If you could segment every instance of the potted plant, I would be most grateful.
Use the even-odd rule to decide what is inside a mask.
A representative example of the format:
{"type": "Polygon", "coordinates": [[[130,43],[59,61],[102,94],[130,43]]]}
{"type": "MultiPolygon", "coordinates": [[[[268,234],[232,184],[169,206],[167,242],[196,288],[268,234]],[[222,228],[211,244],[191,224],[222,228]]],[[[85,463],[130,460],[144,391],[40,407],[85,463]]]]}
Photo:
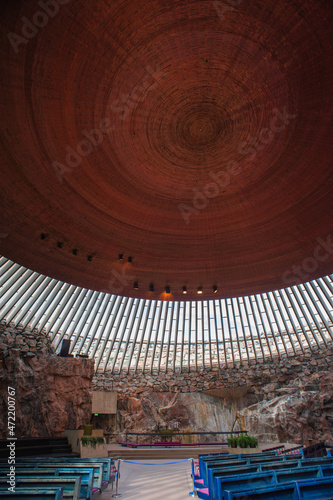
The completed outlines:
{"type": "Polygon", "coordinates": [[[108,452],[105,441],[104,437],[100,436],[82,436],[79,441],[80,443],[80,458],[104,458],[108,457],[108,452]]]}
{"type": "Polygon", "coordinates": [[[237,443],[238,447],[243,448],[248,448],[248,447],[252,448],[256,448],[258,445],[258,439],[254,436],[253,436],[246,434],[240,434],[237,439],[237,443]]]}
{"type": "Polygon", "coordinates": [[[238,439],[232,435],[231,436],[227,438],[228,446],[232,448],[236,448],[237,447],[237,443],[238,439]]]}
{"type": "Polygon", "coordinates": [[[238,447],[243,448],[248,448],[249,446],[249,436],[245,434],[240,434],[237,439],[237,443],[238,447]]]}
{"type": "Polygon", "coordinates": [[[90,446],[94,449],[96,449],[96,446],[99,445],[104,445],[105,443],[104,438],[100,436],[82,436],[81,439],[82,446],[90,446]]]}
{"type": "Polygon", "coordinates": [[[258,445],[258,439],[254,436],[249,435],[248,437],[249,439],[249,444],[250,448],[256,448],[258,445]]]}

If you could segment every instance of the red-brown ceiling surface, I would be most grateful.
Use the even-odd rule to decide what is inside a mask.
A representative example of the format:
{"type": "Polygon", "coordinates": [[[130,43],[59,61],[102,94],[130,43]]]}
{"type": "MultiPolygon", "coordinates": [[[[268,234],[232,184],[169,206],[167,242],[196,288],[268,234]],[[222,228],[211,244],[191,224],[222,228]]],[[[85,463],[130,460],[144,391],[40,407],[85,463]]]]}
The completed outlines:
{"type": "Polygon", "coordinates": [[[78,0],[2,1],[0,9],[2,24],[1,61],[1,253],[18,263],[55,278],[93,289],[144,298],[201,299],[244,295],[276,289],[333,273],[333,223],[332,168],[333,148],[332,125],[333,95],[333,2],[326,0],[228,0],[218,1],[194,0],[169,1],[155,0],[78,0]],[[170,286],[171,295],[163,294],[166,285],[170,286]],[[187,286],[188,294],[182,295],[182,286],[187,286]],[[216,285],[219,291],[214,296],[212,286],[216,285]],[[203,295],[195,292],[202,285],[203,295]]]}

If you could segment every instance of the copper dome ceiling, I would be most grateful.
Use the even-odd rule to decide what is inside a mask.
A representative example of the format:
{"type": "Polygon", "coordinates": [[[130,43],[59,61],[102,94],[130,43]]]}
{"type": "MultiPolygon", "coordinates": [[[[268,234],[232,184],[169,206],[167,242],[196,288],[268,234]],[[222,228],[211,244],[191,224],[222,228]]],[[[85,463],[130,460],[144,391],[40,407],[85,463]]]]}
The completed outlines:
{"type": "Polygon", "coordinates": [[[332,119],[333,101],[333,3],[326,0],[260,0],[190,1],[132,0],[80,1],[70,0],[12,1],[1,1],[2,36],[1,53],[1,201],[0,250],[3,255],[38,272],[80,286],[134,297],[188,299],[238,296],[276,289],[333,273],[332,119]],[[195,293],[202,286],[203,295],[195,293]]]}

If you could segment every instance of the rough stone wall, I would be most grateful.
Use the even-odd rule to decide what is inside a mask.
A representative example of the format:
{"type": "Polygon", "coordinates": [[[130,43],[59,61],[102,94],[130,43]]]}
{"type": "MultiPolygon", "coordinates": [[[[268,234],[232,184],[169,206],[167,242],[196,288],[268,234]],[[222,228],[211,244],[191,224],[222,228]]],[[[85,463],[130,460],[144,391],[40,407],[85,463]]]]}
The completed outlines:
{"type": "Polygon", "coordinates": [[[204,370],[185,373],[141,374],[94,375],[93,390],[116,390],[118,394],[118,429],[121,434],[127,431],[149,432],[156,429],[157,425],[184,430],[229,431],[237,410],[244,416],[247,430],[265,442],[294,442],[302,443],[311,438],[315,440],[323,439],[329,443],[333,443],[333,346],[311,353],[306,353],[294,358],[276,359],[272,362],[239,366],[240,364],[219,370],[204,370]],[[201,394],[208,391],[211,395],[201,394]]]}
{"type": "Polygon", "coordinates": [[[7,438],[7,406],[8,386],[15,388],[16,396],[16,418],[15,437],[28,437],[61,436],[66,428],[77,429],[79,426],[90,422],[91,414],[92,391],[91,387],[94,367],[94,361],[87,359],[65,358],[55,356],[53,347],[49,338],[35,330],[31,332],[20,328],[10,327],[0,324],[0,438],[7,438]]]}
{"type": "Polygon", "coordinates": [[[51,341],[50,337],[38,332],[37,328],[33,330],[25,329],[20,326],[15,327],[6,325],[5,321],[2,321],[0,325],[0,359],[3,359],[8,356],[25,358],[26,357],[34,357],[38,355],[52,355],[56,352],[51,341]]]}

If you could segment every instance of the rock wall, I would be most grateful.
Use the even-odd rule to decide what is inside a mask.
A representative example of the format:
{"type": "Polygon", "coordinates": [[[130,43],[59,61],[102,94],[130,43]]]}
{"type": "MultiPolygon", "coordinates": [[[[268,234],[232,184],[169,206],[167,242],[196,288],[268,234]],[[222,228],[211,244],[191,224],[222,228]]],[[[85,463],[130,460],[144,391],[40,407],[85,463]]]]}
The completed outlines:
{"type": "MultiPolygon", "coordinates": [[[[93,382],[93,390],[116,390],[118,394],[118,430],[123,438],[126,431],[147,432],[155,430],[158,426],[178,429],[184,431],[230,431],[236,412],[240,412],[244,417],[246,429],[252,434],[256,434],[261,442],[285,442],[304,443],[310,438],[333,443],[333,346],[293,358],[276,359],[270,362],[243,366],[237,365],[219,370],[194,371],[186,373],[141,374],[95,375],[93,382]]],[[[241,428],[236,424],[236,430],[241,428]]]]}
{"type": "Polygon", "coordinates": [[[91,414],[92,391],[91,387],[94,367],[94,361],[87,359],[65,358],[55,356],[50,339],[36,330],[29,331],[0,324],[0,438],[7,438],[7,412],[8,386],[15,388],[16,411],[15,432],[15,437],[61,436],[66,428],[75,429],[82,425],[90,422],[91,414]]]}
{"type": "Polygon", "coordinates": [[[126,431],[146,432],[156,430],[157,426],[178,429],[182,431],[230,431],[237,411],[242,413],[247,430],[265,442],[291,442],[302,443],[311,438],[333,444],[333,346],[293,358],[276,359],[267,363],[244,365],[238,364],[218,370],[191,371],[186,373],[137,374],[97,375],[93,378],[93,361],[88,359],[62,358],[55,356],[50,339],[36,330],[32,331],[0,324],[0,437],[7,437],[7,386],[16,387],[16,437],[29,436],[57,436],[62,434],[65,428],[76,428],[90,421],[91,411],[92,390],[116,390],[118,394],[118,439],[122,439],[126,431]]]}
{"type": "Polygon", "coordinates": [[[15,327],[11,326],[7,326],[5,321],[0,322],[0,361],[9,356],[13,357],[32,358],[38,355],[52,355],[56,352],[51,341],[50,337],[38,332],[37,328],[33,330],[25,329],[20,326],[15,327]]]}

